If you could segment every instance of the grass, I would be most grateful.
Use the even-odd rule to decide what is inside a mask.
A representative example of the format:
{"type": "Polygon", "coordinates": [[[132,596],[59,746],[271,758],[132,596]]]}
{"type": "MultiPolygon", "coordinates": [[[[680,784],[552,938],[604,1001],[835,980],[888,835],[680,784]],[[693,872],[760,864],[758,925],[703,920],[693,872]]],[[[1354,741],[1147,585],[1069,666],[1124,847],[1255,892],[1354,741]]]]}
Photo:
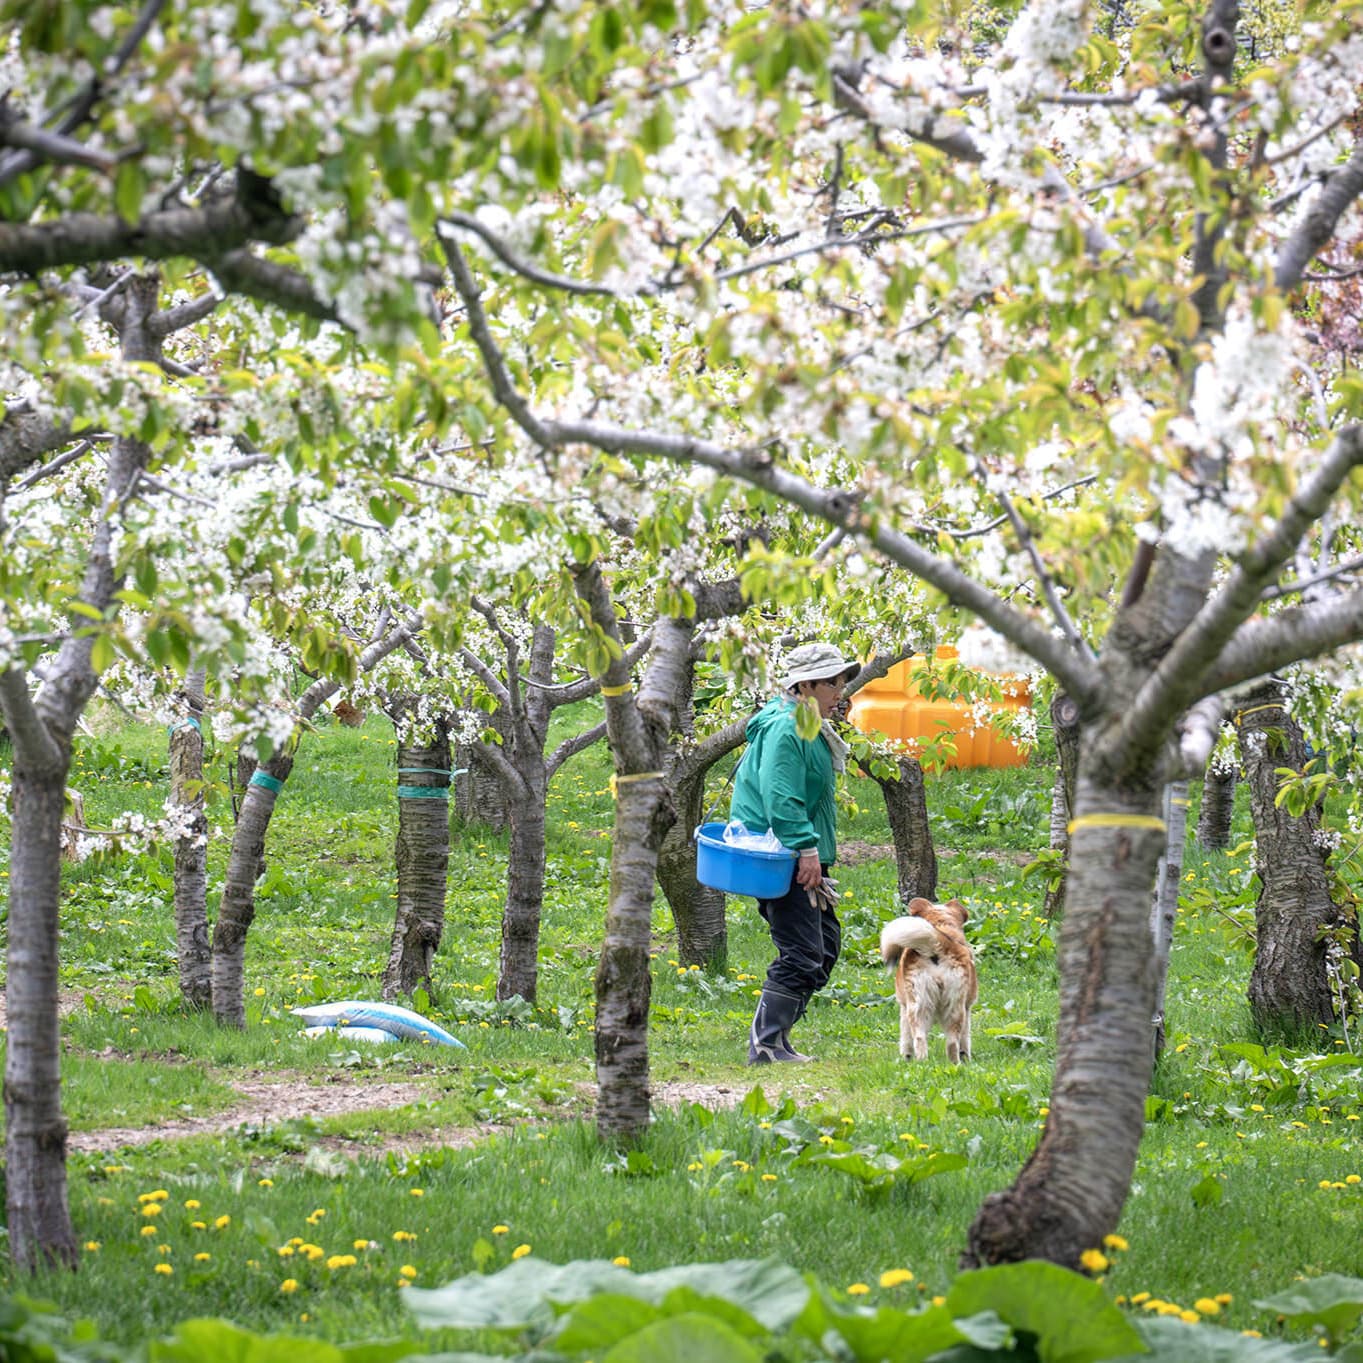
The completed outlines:
{"type": "MultiPolygon", "coordinates": [[[[1021,866],[1045,842],[1051,773],[1045,767],[950,773],[928,779],[944,893],[967,900],[983,983],[973,1064],[956,1070],[935,1058],[909,1068],[895,1058],[897,1021],[875,940],[894,903],[894,871],[878,791],[856,780],[840,834],[871,853],[837,871],[844,894],[845,957],[797,1037],[821,1058],[816,1066],[754,1072],[741,1063],[754,992],[772,952],[750,900],[730,901],[730,968],[720,977],[678,967],[667,906],[659,901],[649,1051],[653,1081],[725,1087],[734,1108],[664,1107],[639,1150],[627,1158],[599,1147],[587,1116],[595,949],[606,894],[610,800],[604,754],[596,749],[568,764],[551,789],[549,860],[537,1009],[517,1021],[494,998],[506,840],[477,827],[455,829],[446,927],[431,1014],[467,1041],[468,1051],[397,1046],[357,1052],[305,1040],[288,1009],[301,1000],[375,996],[392,919],[393,745],[375,719],[360,731],[327,725],[308,737],[271,829],[267,871],[247,949],[248,1028],[232,1033],[180,1010],[176,991],[169,852],[128,853],[68,868],[63,916],[65,1108],[74,1131],[157,1124],[229,1110],[234,1078],[313,1084],[409,1081],[422,1095],[413,1106],[71,1156],[70,1200],[83,1251],[80,1271],[15,1285],[96,1320],[107,1337],[134,1341],[192,1315],[223,1315],[260,1331],[290,1328],[335,1340],[416,1335],[399,1282],[429,1286],[508,1264],[520,1246],[546,1261],[623,1256],[639,1271],[699,1260],[776,1256],[839,1290],[866,1283],[870,1303],[939,1294],[952,1281],[965,1230],[985,1194],[1010,1184],[1039,1132],[1054,1062],[1056,984],[1051,926],[1039,917],[1042,884],[1021,866]],[[876,1179],[852,1153],[964,1163],[921,1178],[876,1179]],[[460,1148],[421,1143],[428,1132],[495,1126],[494,1134],[460,1148]],[[882,1289],[882,1271],[909,1269],[912,1281],[882,1289]]],[[[1275,1319],[1252,1303],[1304,1274],[1356,1272],[1363,1214],[1358,1065],[1334,1033],[1309,1052],[1260,1047],[1245,1007],[1254,883],[1247,853],[1205,853],[1190,842],[1169,992],[1169,1046],[1156,1071],[1139,1167],[1105,1286],[1115,1299],[1146,1293],[1184,1304],[1226,1293],[1225,1322],[1270,1331],[1275,1319]]],[[[129,809],[154,817],[164,798],[164,732],[128,725],[79,747],[73,777],[94,827],[129,809]]],[[[210,878],[220,884],[227,839],[210,844],[210,878]]],[[[1237,808],[1235,843],[1251,832],[1244,807],[1237,808]]],[[[435,1331],[430,1348],[469,1345],[435,1331]]]]}

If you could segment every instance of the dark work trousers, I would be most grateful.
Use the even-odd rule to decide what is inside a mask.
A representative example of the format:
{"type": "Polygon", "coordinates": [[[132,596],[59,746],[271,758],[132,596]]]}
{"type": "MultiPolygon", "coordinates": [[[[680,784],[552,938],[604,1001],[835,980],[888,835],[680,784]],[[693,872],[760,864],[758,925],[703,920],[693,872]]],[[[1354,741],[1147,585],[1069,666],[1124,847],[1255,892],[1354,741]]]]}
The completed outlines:
{"type": "MultiPolygon", "coordinates": [[[[801,1016],[812,995],[827,984],[840,954],[841,926],[834,910],[822,910],[812,904],[808,892],[792,880],[790,891],[778,899],[758,901],[758,911],[769,926],[772,940],[779,954],[767,970],[767,983],[801,1000],[799,1012],[801,1016]]],[[[827,876],[829,868],[825,866],[822,873],[827,876]]]]}

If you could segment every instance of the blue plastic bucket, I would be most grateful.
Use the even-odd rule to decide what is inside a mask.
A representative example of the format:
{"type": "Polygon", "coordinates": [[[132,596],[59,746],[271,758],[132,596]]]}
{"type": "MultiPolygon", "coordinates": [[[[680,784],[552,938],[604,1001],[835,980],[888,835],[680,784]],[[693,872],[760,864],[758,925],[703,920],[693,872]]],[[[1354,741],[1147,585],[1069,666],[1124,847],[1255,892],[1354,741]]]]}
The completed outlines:
{"type": "Polygon", "coordinates": [[[790,889],[797,854],[789,849],[773,852],[741,848],[723,841],[724,824],[715,822],[699,825],[694,835],[697,846],[697,878],[700,883],[727,893],[747,895],[760,899],[774,899],[783,896],[790,889]]]}

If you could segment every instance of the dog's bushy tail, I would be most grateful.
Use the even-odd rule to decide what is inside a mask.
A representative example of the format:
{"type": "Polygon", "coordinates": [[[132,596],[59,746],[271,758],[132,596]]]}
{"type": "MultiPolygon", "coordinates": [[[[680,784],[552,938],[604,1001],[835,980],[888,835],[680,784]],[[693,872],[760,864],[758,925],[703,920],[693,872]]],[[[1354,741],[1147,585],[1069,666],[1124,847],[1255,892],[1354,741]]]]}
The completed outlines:
{"type": "Polygon", "coordinates": [[[911,915],[895,918],[883,926],[880,936],[880,955],[886,966],[893,966],[906,951],[914,950],[926,955],[936,954],[939,949],[939,939],[935,928],[922,917],[911,915]]]}

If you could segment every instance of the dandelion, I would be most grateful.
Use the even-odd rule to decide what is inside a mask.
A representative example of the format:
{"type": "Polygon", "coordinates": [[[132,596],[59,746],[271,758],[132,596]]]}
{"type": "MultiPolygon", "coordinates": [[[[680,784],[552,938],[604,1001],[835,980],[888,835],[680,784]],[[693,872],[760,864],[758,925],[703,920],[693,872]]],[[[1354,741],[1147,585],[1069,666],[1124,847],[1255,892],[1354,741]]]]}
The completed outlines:
{"type": "Polygon", "coordinates": [[[228,1227],[231,1223],[231,1219],[230,1215],[224,1214],[216,1218],[213,1224],[216,1230],[222,1230],[228,1227]]]}
{"type": "Polygon", "coordinates": [[[1363,1181],[1358,1174],[1348,1174],[1344,1181],[1348,1185],[1356,1185],[1363,1181]]]}
{"type": "Polygon", "coordinates": [[[370,1248],[372,1242],[366,1239],[357,1239],[352,1242],[352,1248],[357,1251],[364,1251],[370,1248]]]}
{"type": "Polygon", "coordinates": [[[415,1187],[409,1190],[410,1196],[417,1198],[424,1197],[424,1189],[415,1187]]]}
{"type": "Polygon", "coordinates": [[[900,1268],[883,1271],[879,1278],[879,1283],[882,1288],[891,1288],[912,1281],[914,1276],[910,1270],[900,1268]]]}
{"type": "Polygon", "coordinates": [[[1330,1180],[1324,1179],[1317,1184],[1320,1189],[1330,1189],[1332,1185],[1330,1180]]]}
{"type": "Polygon", "coordinates": [[[267,1177],[258,1180],[258,1186],[262,1188],[272,1188],[274,1185],[274,1181],[267,1177]]]}
{"type": "Polygon", "coordinates": [[[1099,1249],[1086,1249],[1080,1256],[1080,1261],[1083,1267],[1090,1272],[1097,1273],[1106,1270],[1109,1266],[1109,1258],[1099,1249]]]}
{"type": "Polygon", "coordinates": [[[173,1267],[169,1263],[159,1262],[154,1267],[154,1272],[161,1275],[166,1276],[173,1275],[174,1271],[173,1267]]]}
{"type": "Polygon", "coordinates": [[[295,1279],[289,1278],[280,1283],[280,1293],[291,1294],[297,1291],[299,1284],[295,1279]]]}
{"type": "Polygon", "coordinates": [[[778,1181],[778,1176],[772,1173],[765,1173],[761,1176],[761,1180],[765,1182],[773,1182],[778,1181]]]}
{"type": "Polygon", "coordinates": [[[195,1262],[207,1262],[211,1261],[211,1254],[204,1252],[199,1252],[193,1256],[195,1262]]]}
{"type": "MultiPolygon", "coordinates": [[[[393,1233],[392,1238],[395,1242],[402,1243],[415,1241],[417,1238],[417,1234],[404,1230],[398,1230],[393,1233]]],[[[500,1228],[494,1228],[494,1233],[504,1233],[506,1229],[504,1226],[500,1228]]]]}
{"type": "Polygon", "coordinates": [[[311,1244],[304,1244],[299,1247],[299,1253],[303,1255],[310,1261],[314,1262],[325,1257],[325,1251],[319,1246],[311,1244]]]}
{"type": "Polygon", "coordinates": [[[630,1267],[631,1261],[629,1257],[624,1255],[620,1255],[613,1258],[612,1262],[615,1266],[624,1267],[630,1267]]]}
{"type": "Polygon", "coordinates": [[[140,1234],[144,1237],[157,1235],[157,1228],[153,1225],[146,1225],[141,1228],[140,1234]]]}
{"type": "Polygon", "coordinates": [[[330,1270],[335,1271],[339,1269],[356,1265],[357,1261],[356,1256],[352,1254],[336,1254],[326,1259],[326,1267],[330,1270]]]}
{"type": "Polygon", "coordinates": [[[191,1228],[195,1230],[206,1230],[207,1226],[205,1222],[197,1220],[192,1222],[191,1223],[191,1228]]]}
{"type": "Polygon", "coordinates": [[[1207,1316],[1212,1316],[1220,1314],[1221,1304],[1213,1298],[1202,1297],[1193,1302],[1195,1312],[1207,1316]]]}
{"type": "Polygon", "coordinates": [[[141,1209],[141,1213],[144,1217],[153,1218],[159,1216],[163,1209],[163,1205],[159,1203],[147,1203],[141,1209]]]}
{"type": "Polygon", "coordinates": [[[1131,1304],[1139,1306],[1151,1299],[1151,1293],[1144,1291],[1132,1295],[1130,1299],[1131,1304]]]}
{"type": "Polygon", "coordinates": [[[185,1209],[191,1211],[198,1210],[201,1205],[200,1201],[196,1199],[188,1199],[183,1204],[185,1209]]]}
{"type": "Polygon", "coordinates": [[[414,1279],[417,1275],[417,1270],[413,1265],[405,1264],[400,1267],[399,1272],[404,1279],[414,1279]]]}
{"type": "Polygon", "coordinates": [[[1214,1300],[1220,1305],[1225,1306],[1230,1305],[1233,1300],[1233,1295],[1226,1292],[1215,1294],[1214,1300]]]}
{"type": "Polygon", "coordinates": [[[1183,1310],[1178,1313],[1181,1320],[1189,1324],[1198,1323],[1202,1318],[1196,1310],[1183,1310]]]}
{"type": "Polygon", "coordinates": [[[528,1255],[533,1251],[529,1244],[521,1244],[514,1249],[511,1256],[513,1260],[518,1260],[528,1255]]]}
{"type": "Polygon", "coordinates": [[[848,1286],[846,1290],[849,1296],[854,1296],[865,1295],[869,1293],[870,1289],[868,1285],[859,1281],[848,1286]]]}
{"type": "Polygon", "coordinates": [[[1106,1249],[1118,1252],[1125,1252],[1129,1247],[1129,1242],[1123,1237],[1115,1233],[1104,1236],[1102,1244],[1106,1249]]]}
{"type": "Polygon", "coordinates": [[[83,1247],[86,1252],[93,1253],[98,1252],[102,1246],[101,1242],[94,1240],[90,1240],[85,1242],[83,1247]]]}
{"type": "Polygon", "coordinates": [[[138,1195],[138,1203],[159,1202],[163,1202],[168,1199],[169,1193],[165,1190],[159,1189],[154,1191],[143,1193],[138,1195]]]}
{"type": "Polygon", "coordinates": [[[936,1307],[940,1307],[945,1305],[946,1300],[945,1296],[938,1294],[940,1295],[934,1295],[931,1299],[931,1304],[936,1307]]]}

